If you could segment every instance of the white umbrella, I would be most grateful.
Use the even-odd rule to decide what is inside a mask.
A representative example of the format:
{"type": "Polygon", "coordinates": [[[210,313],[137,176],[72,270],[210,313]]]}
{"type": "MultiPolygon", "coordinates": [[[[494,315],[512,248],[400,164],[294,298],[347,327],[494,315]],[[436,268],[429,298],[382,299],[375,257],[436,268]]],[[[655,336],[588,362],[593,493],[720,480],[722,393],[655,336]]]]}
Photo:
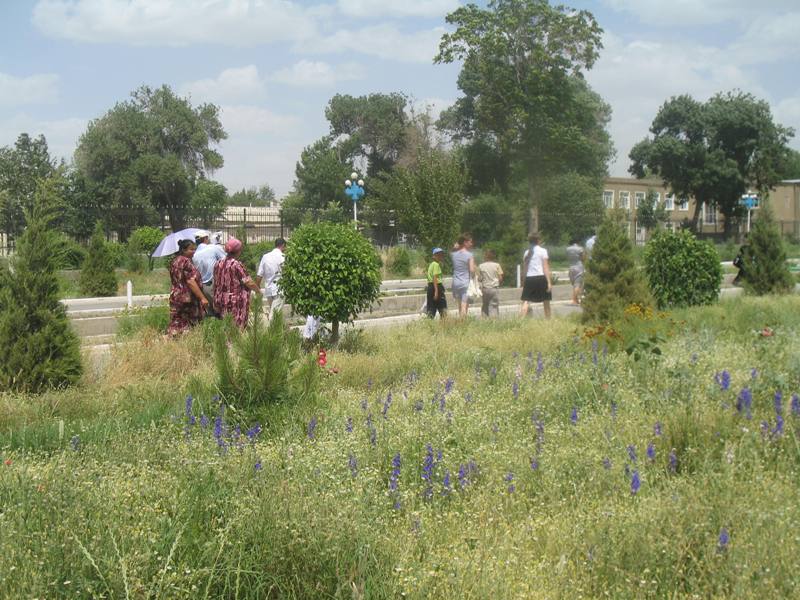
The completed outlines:
{"type": "Polygon", "coordinates": [[[152,254],[152,257],[162,257],[172,255],[178,251],[178,242],[185,239],[195,241],[196,233],[204,230],[197,228],[189,228],[169,234],[162,240],[152,254]]]}

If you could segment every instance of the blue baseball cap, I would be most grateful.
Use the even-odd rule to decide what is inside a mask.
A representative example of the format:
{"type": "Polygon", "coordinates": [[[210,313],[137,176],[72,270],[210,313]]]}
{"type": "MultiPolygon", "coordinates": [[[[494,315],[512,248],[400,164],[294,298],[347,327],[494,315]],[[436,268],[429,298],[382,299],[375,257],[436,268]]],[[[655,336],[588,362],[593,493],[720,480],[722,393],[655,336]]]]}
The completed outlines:
{"type": "Polygon", "coordinates": [[[444,251],[443,249],[439,247],[435,247],[432,251],[432,255],[436,255],[438,253],[443,253],[444,251]]]}

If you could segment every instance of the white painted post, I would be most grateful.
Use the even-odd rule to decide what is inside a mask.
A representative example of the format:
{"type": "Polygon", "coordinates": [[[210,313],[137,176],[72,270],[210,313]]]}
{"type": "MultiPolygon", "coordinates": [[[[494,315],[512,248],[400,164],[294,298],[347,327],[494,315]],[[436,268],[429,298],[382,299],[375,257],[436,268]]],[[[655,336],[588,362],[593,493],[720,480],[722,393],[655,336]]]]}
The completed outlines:
{"type": "Polygon", "coordinates": [[[132,308],[133,306],[133,299],[132,301],[133,293],[133,288],[132,281],[128,279],[126,289],[127,287],[127,304],[128,308],[132,308]]]}
{"type": "Polygon", "coordinates": [[[354,223],[354,227],[356,231],[358,231],[357,218],[357,201],[354,200],[353,203],[354,223]]]}
{"type": "Polygon", "coordinates": [[[521,266],[519,263],[516,267],[516,286],[517,288],[521,287],[521,266]]]}

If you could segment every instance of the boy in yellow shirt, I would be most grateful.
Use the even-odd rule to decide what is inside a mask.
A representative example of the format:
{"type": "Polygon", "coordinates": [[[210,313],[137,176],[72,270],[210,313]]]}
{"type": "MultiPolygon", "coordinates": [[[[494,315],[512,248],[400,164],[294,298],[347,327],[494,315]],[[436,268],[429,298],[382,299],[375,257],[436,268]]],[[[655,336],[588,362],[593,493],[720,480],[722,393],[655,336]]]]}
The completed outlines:
{"type": "Polygon", "coordinates": [[[444,249],[437,247],[432,250],[433,261],[429,264],[427,271],[427,313],[429,317],[433,319],[438,311],[440,318],[445,318],[447,314],[447,304],[444,286],[442,282],[442,271],[441,264],[444,257],[444,249]]]}

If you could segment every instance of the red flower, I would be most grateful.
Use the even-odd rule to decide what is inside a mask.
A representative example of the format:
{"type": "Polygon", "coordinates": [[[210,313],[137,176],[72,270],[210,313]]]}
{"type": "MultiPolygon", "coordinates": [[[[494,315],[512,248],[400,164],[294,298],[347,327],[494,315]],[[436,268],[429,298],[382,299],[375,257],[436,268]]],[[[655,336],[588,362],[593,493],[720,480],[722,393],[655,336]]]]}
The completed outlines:
{"type": "Polygon", "coordinates": [[[318,358],[318,363],[320,367],[325,367],[327,363],[327,359],[326,352],[324,348],[319,349],[318,358]]]}
{"type": "Polygon", "coordinates": [[[774,331],[769,327],[764,327],[761,332],[761,336],[764,337],[770,337],[774,335],[774,331]]]}
{"type": "Polygon", "coordinates": [[[10,459],[6,459],[4,462],[5,465],[10,466],[12,464],[12,460],[10,459]]]}

